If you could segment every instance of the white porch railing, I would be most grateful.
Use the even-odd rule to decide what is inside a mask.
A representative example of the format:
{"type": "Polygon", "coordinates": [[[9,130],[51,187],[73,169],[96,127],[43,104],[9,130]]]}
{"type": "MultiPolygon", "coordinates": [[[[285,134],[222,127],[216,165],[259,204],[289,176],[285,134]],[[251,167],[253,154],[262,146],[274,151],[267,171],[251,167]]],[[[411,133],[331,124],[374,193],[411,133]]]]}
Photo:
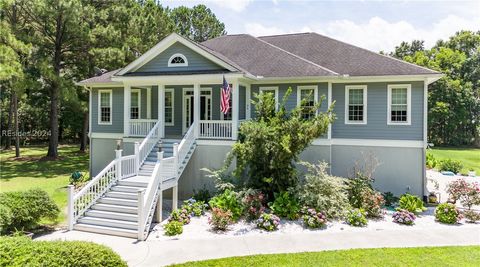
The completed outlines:
{"type": "MultiPolygon", "coordinates": [[[[194,121],[178,146],[178,160],[177,165],[178,167],[178,162],[181,163],[184,161],[187,155],[195,141],[194,128],[196,127],[197,123],[194,121]]],[[[175,155],[175,151],[177,150],[174,146],[174,157],[175,155]]]]}
{"type": "Polygon", "coordinates": [[[138,170],[145,160],[152,149],[160,139],[161,135],[160,126],[160,121],[158,121],[153,127],[148,134],[144,139],[139,145],[135,144],[135,154],[137,157],[137,170],[138,170]]]}
{"type": "Polygon", "coordinates": [[[231,139],[232,137],[232,121],[224,120],[202,120],[204,121],[200,121],[199,126],[200,127],[199,132],[199,138],[208,139],[231,139]]]}
{"type": "Polygon", "coordinates": [[[121,179],[122,179],[133,176],[137,174],[136,163],[136,155],[128,155],[130,156],[125,156],[121,158],[121,179]]]}
{"type": "Polygon", "coordinates": [[[158,120],[154,119],[136,119],[132,120],[132,118],[129,123],[129,136],[146,136],[151,130],[154,127],[158,120]]]}

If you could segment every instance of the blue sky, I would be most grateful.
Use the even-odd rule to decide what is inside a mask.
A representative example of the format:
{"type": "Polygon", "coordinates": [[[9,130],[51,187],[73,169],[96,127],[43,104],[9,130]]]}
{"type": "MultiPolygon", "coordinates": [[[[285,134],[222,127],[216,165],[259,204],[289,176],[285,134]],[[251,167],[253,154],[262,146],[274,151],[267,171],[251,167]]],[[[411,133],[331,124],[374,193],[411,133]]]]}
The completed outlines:
{"type": "Polygon", "coordinates": [[[226,26],[228,34],[247,33],[256,36],[300,32],[316,32],[375,51],[383,50],[390,51],[403,40],[409,41],[415,39],[425,40],[427,47],[434,45],[438,39],[444,39],[461,29],[480,30],[480,0],[474,1],[298,1],[264,0],[165,0],[161,1],[164,6],[174,7],[182,5],[191,6],[202,3],[209,7],[226,26]]]}

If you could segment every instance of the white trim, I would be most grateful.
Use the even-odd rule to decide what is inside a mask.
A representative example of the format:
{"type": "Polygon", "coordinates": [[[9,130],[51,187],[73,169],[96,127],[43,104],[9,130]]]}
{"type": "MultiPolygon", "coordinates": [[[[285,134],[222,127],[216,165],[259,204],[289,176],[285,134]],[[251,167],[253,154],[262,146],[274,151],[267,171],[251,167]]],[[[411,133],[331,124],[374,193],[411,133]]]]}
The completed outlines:
{"type": "Polygon", "coordinates": [[[124,108],[123,112],[124,118],[124,136],[129,136],[130,132],[130,108],[131,86],[129,85],[124,85],[124,94],[123,92],[124,98],[124,108]]]}
{"type": "Polygon", "coordinates": [[[147,109],[146,111],[147,119],[151,119],[152,118],[151,109],[151,103],[152,99],[151,98],[151,93],[152,87],[148,87],[146,88],[147,96],[147,104],[146,102],[147,106],[146,109],[147,109]]]}
{"type": "Polygon", "coordinates": [[[261,84],[284,83],[312,83],[321,82],[344,83],[349,83],[386,82],[402,82],[423,81],[427,79],[429,84],[443,77],[443,74],[422,74],[420,75],[390,75],[368,76],[309,76],[287,77],[253,77],[250,79],[254,80],[253,84],[261,84]]]}
{"type": "Polygon", "coordinates": [[[92,115],[93,111],[92,108],[93,102],[92,104],[93,98],[93,90],[88,90],[89,94],[89,110],[88,108],[89,114],[89,123],[88,136],[91,137],[92,129],[92,115]]]}
{"type": "Polygon", "coordinates": [[[90,134],[90,138],[94,138],[111,139],[122,139],[124,137],[123,134],[119,133],[108,133],[98,132],[94,132],[90,134]]]}
{"type": "Polygon", "coordinates": [[[130,120],[137,120],[135,119],[133,119],[131,115],[132,101],[131,103],[132,99],[131,95],[134,93],[138,93],[138,107],[139,111],[138,113],[138,117],[137,119],[141,119],[142,118],[141,113],[142,110],[141,105],[142,100],[141,95],[141,89],[131,89],[130,92],[130,103],[129,114],[130,120]]]}
{"type": "Polygon", "coordinates": [[[275,96],[274,94],[275,100],[275,106],[277,111],[279,107],[279,87],[277,86],[265,86],[263,87],[259,87],[259,93],[262,93],[264,91],[269,91],[274,90],[275,92],[275,96]]]}
{"type": "Polygon", "coordinates": [[[311,145],[324,146],[334,145],[351,146],[361,146],[384,147],[389,147],[410,148],[423,148],[423,141],[411,140],[395,140],[373,139],[350,139],[336,138],[332,139],[318,138],[313,141],[311,145]]]}
{"type": "Polygon", "coordinates": [[[167,66],[170,67],[181,67],[188,66],[188,61],[186,57],[183,54],[179,53],[175,53],[169,58],[167,66]],[[175,57],[179,57],[183,59],[184,61],[184,63],[173,63],[171,62],[175,57]]]}
{"type": "Polygon", "coordinates": [[[346,85],[345,88],[345,105],[344,122],[345,124],[354,125],[366,125],[367,123],[368,106],[368,102],[367,98],[368,96],[367,89],[367,85],[346,85]],[[348,111],[349,103],[349,90],[351,90],[352,89],[362,89],[363,91],[363,120],[361,121],[350,121],[349,118],[349,109],[348,111]]]}
{"type": "Polygon", "coordinates": [[[236,78],[244,77],[244,74],[240,73],[221,73],[217,74],[203,74],[181,75],[163,75],[141,76],[120,76],[112,77],[112,80],[123,82],[123,83],[138,86],[150,86],[153,84],[159,84],[157,83],[165,84],[170,86],[177,85],[187,85],[196,83],[203,84],[219,84],[223,76],[228,80],[236,78]]]}
{"type": "Polygon", "coordinates": [[[201,139],[197,139],[196,142],[197,145],[205,145],[222,146],[234,146],[232,145],[236,142],[232,140],[213,140],[201,139]]]}
{"type": "MultiPolygon", "coordinates": [[[[172,121],[171,123],[167,123],[166,121],[166,117],[164,117],[165,122],[165,126],[174,126],[175,124],[175,115],[174,117],[175,104],[174,99],[175,101],[175,92],[174,88],[165,88],[164,93],[165,91],[165,96],[167,92],[171,92],[172,96],[172,101],[171,99],[172,105],[172,121]]],[[[164,105],[163,109],[165,110],[166,106],[166,102],[165,100],[163,101],[164,105]]]]}
{"type": "Polygon", "coordinates": [[[428,137],[428,85],[427,80],[424,81],[423,102],[423,114],[424,112],[423,121],[423,133],[424,145],[425,149],[427,147],[428,137]]]}
{"type": "Polygon", "coordinates": [[[133,146],[133,143],[138,142],[140,143],[145,139],[141,137],[123,137],[123,139],[122,139],[124,143],[132,143],[133,146]]]}
{"type": "Polygon", "coordinates": [[[314,90],[314,103],[317,104],[318,102],[318,86],[316,85],[301,85],[297,86],[297,107],[299,107],[301,103],[301,90],[314,90]]]}
{"type": "Polygon", "coordinates": [[[192,103],[195,110],[194,111],[194,122],[196,116],[198,117],[198,121],[200,120],[200,104],[202,93],[202,91],[208,91],[211,93],[208,95],[203,95],[207,98],[210,98],[211,108],[210,106],[209,117],[213,119],[213,97],[212,95],[213,91],[211,87],[202,87],[201,88],[199,84],[195,84],[193,88],[191,87],[185,87],[181,90],[183,91],[182,96],[182,132],[184,133],[189,129],[185,127],[186,121],[186,113],[187,115],[185,102],[186,96],[186,92],[193,92],[194,94],[193,93],[194,102],[192,103]],[[195,106],[195,90],[197,86],[199,87],[198,103],[198,113],[195,106]],[[197,112],[199,116],[196,115],[197,112]]]}
{"type": "Polygon", "coordinates": [[[113,117],[113,102],[112,104],[113,98],[112,96],[113,94],[111,89],[105,89],[101,90],[98,90],[98,115],[97,121],[98,125],[112,125],[113,117]],[[109,97],[110,113],[110,117],[108,122],[102,122],[101,119],[101,94],[104,93],[109,93],[109,97]]]}
{"type": "Polygon", "coordinates": [[[139,68],[151,60],[172,45],[177,42],[178,42],[186,46],[192,50],[198,53],[211,61],[231,71],[236,71],[236,68],[201,48],[197,45],[183,37],[175,33],[173,33],[168,36],[162,40],[156,45],[141,56],[132,62],[116,74],[114,75],[122,75],[133,70],[133,71],[139,68]]]}
{"type": "Polygon", "coordinates": [[[389,84],[387,87],[387,125],[411,125],[411,84],[389,84]],[[407,121],[405,122],[392,122],[391,119],[391,97],[392,89],[394,88],[398,88],[407,89],[407,121]]]}

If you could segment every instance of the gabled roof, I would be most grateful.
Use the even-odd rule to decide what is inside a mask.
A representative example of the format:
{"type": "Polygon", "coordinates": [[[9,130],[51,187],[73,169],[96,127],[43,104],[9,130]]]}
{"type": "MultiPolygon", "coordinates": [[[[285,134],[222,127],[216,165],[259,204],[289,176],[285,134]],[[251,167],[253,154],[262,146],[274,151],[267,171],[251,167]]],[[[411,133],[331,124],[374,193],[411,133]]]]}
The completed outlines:
{"type": "MultiPolygon", "coordinates": [[[[117,83],[113,81],[111,80],[112,76],[114,76],[117,72],[121,70],[122,69],[119,69],[107,72],[106,72],[100,75],[89,78],[81,81],[75,84],[82,86],[85,85],[98,84],[117,83]]],[[[121,85],[121,83],[119,83],[117,84],[121,85]]]]}
{"type": "Polygon", "coordinates": [[[263,40],[275,46],[283,49],[343,75],[356,76],[372,76],[397,75],[440,74],[438,72],[387,56],[383,55],[315,33],[300,33],[296,34],[292,34],[268,36],[258,37],[263,40]]]}

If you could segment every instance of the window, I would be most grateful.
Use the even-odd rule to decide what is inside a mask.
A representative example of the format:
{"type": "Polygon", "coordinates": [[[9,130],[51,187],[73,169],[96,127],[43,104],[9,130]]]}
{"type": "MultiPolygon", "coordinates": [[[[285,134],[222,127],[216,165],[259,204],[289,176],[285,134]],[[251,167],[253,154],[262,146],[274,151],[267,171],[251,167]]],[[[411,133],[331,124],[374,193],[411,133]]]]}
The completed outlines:
{"type": "Polygon", "coordinates": [[[367,85],[356,85],[354,86],[345,86],[345,124],[367,124],[367,85]]]}
{"type": "Polygon", "coordinates": [[[315,105],[318,101],[318,87],[316,86],[298,86],[297,89],[297,105],[302,107],[302,117],[305,119],[309,119],[313,117],[316,113],[316,111],[314,108],[315,105]],[[302,100],[306,99],[306,100],[307,101],[302,104],[302,100]]]}
{"type": "Polygon", "coordinates": [[[172,89],[165,89],[165,114],[165,125],[169,126],[173,126],[174,124],[174,90],[172,89]]]}
{"type": "Polygon", "coordinates": [[[271,93],[274,97],[276,105],[276,109],[278,109],[278,103],[279,105],[278,96],[278,87],[260,87],[259,89],[260,93],[271,93]]]}
{"type": "Polygon", "coordinates": [[[173,54],[169,59],[168,63],[168,67],[173,67],[188,66],[188,62],[186,57],[182,54],[173,54]]]}
{"type": "Polygon", "coordinates": [[[411,85],[407,84],[408,85],[388,85],[388,115],[387,124],[392,125],[410,125],[411,111],[411,85]]]}
{"type": "Polygon", "coordinates": [[[141,93],[140,89],[132,89],[131,92],[131,98],[130,117],[132,119],[140,119],[140,113],[141,93]]]}
{"type": "Polygon", "coordinates": [[[99,90],[98,99],[99,104],[98,117],[98,124],[111,124],[112,120],[112,91],[110,90],[99,90]]]}

